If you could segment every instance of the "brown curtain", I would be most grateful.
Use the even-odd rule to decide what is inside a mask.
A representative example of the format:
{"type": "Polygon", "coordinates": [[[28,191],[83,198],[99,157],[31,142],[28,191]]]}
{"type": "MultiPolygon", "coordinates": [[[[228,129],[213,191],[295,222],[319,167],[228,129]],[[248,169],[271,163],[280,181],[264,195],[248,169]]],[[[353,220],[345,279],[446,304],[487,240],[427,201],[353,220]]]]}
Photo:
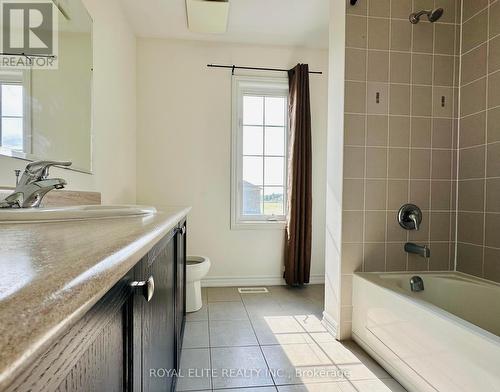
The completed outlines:
{"type": "Polygon", "coordinates": [[[289,150],[288,173],[288,213],[286,229],[285,254],[285,268],[284,277],[288,285],[302,285],[309,282],[310,276],[311,243],[312,231],[312,158],[311,135],[311,122],[308,64],[299,64],[288,72],[289,82],[289,150]]]}

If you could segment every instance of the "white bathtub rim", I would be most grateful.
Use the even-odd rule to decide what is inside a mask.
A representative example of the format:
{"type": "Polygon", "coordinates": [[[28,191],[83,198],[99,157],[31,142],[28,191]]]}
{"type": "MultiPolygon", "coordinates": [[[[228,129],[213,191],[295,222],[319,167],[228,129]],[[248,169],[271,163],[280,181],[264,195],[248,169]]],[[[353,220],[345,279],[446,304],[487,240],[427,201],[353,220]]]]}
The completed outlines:
{"type": "Polygon", "coordinates": [[[500,337],[474,324],[451,313],[429,302],[409,295],[403,290],[398,287],[387,287],[369,279],[370,276],[385,275],[430,275],[439,276],[437,275],[460,276],[472,280],[478,280],[490,285],[500,286],[500,284],[459,272],[450,271],[436,272],[431,272],[427,271],[423,272],[409,272],[401,271],[399,272],[355,272],[354,276],[362,279],[372,285],[376,286],[382,290],[389,291],[406,301],[412,302],[419,307],[429,311],[439,317],[439,318],[454,322],[462,328],[468,329],[486,339],[496,345],[500,345],[500,337]]]}

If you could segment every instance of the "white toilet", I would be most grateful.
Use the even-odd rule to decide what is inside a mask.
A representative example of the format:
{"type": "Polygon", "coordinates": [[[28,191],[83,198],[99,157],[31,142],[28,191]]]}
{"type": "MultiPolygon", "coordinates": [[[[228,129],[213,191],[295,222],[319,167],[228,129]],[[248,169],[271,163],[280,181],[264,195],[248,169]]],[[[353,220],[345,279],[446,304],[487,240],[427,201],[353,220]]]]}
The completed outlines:
{"type": "Polygon", "coordinates": [[[195,312],[202,308],[201,284],[201,280],[207,275],[211,265],[209,258],[202,256],[187,256],[186,275],[186,312],[195,312]]]}

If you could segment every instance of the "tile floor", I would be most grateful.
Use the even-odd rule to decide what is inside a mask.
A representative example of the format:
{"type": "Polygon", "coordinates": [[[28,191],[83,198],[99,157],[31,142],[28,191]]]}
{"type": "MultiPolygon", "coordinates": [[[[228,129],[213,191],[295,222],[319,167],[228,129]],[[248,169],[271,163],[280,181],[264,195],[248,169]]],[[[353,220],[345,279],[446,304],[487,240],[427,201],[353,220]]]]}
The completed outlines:
{"type": "Polygon", "coordinates": [[[177,391],[201,391],[252,392],[403,392],[403,388],[359,347],[353,342],[338,342],[326,330],[321,323],[324,287],[320,285],[311,285],[305,288],[291,289],[281,286],[269,287],[269,294],[239,294],[236,288],[213,288],[203,289],[203,307],[200,311],[188,314],[181,363],[181,377],[178,381],[177,391]]]}

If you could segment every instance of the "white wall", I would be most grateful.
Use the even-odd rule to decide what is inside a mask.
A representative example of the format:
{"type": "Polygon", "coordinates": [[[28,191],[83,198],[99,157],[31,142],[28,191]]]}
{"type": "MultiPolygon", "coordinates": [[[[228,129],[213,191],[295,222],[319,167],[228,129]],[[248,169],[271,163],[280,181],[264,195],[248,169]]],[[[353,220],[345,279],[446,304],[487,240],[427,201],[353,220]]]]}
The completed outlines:
{"type": "Polygon", "coordinates": [[[253,66],[292,67],[298,62],[309,63],[311,69],[324,71],[324,76],[311,75],[311,100],[313,124],[313,227],[312,278],[322,279],[324,272],[324,253],[326,137],[327,111],[327,51],[287,47],[255,46],[173,40],[138,39],[138,79],[137,198],[140,203],[155,204],[191,205],[193,209],[189,219],[189,253],[207,255],[213,260],[209,276],[212,284],[237,284],[250,283],[271,284],[281,280],[284,231],[280,230],[230,230],[231,70],[207,68],[208,63],[236,64],[253,66]]]}
{"type": "MultiPolygon", "coordinates": [[[[79,190],[94,190],[102,192],[103,202],[135,202],[136,186],[136,39],[124,14],[119,0],[83,0],[94,21],[93,30],[94,70],[93,98],[94,102],[93,127],[93,175],[54,169],[50,175],[60,176],[68,180],[68,189],[79,190]]],[[[0,186],[14,186],[14,169],[22,168],[26,165],[25,161],[0,156],[0,186]]]]}
{"type": "Polygon", "coordinates": [[[341,288],[343,283],[341,272],[342,216],[343,159],[344,89],[345,59],[345,3],[337,0],[330,0],[330,35],[328,105],[327,182],[326,211],[325,274],[325,309],[324,318],[328,326],[339,338],[343,338],[345,330],[350,330],[350,324],[345,324],[341,309],[341,298],[343,294],[341,288]]]}

